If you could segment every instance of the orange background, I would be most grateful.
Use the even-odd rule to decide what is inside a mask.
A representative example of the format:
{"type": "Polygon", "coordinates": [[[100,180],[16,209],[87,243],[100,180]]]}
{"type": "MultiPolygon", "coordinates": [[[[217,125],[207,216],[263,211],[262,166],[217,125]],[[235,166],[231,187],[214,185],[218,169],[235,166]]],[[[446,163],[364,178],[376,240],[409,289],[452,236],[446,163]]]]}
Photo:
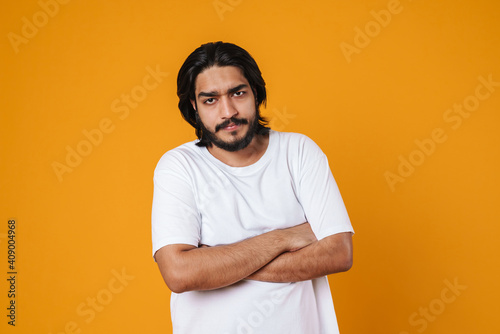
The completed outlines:
{"type": "Polygon", "coordinates": [[[2,273],[0,286],[1,332],[10,333],[170,333],[169,293],[151,256],[150,223],[153,169],[163,152],[195,138],[193,129],[181,119],[177,106],[175,79],[180,66],[190,52],[206,41],[228,40],[247,49],[259,63],[268,87],[269,102],[265,113],[276,130],[302,132],[316,141],[327,154],[355,229],[355,262],[351,271],[330,277],[341,333],[499,333],[499,201],[500,86],[490,85],[489,90],[478,78],[500,83],[500,3],[491,0],[473,1],[432,0],[310,1],[221,0],[217,1],[82,1],[26,0],[4,3],[0,16],[1,70],[1,132],[0,254],[2,273]],[[17,326],[7,326],[7,220],[16,218],[17,326]],[[460,115],[448,109],[465,104],[474,111],[460,115]],[[78,149],[86,155],[72,160],[66,161],[69,151],[78,149]],[[155,81],[148,77],[148,69],[162,72],[155,81]],[[94,144],[90,145],[84,132],[94,134],[94,144]],[[53,166],[68,167],[57,173],[53,166]],[[460,285],[454,293],[448,285],[460,285]],[[126,106],[125,95],[133,96],[126,106]]]}

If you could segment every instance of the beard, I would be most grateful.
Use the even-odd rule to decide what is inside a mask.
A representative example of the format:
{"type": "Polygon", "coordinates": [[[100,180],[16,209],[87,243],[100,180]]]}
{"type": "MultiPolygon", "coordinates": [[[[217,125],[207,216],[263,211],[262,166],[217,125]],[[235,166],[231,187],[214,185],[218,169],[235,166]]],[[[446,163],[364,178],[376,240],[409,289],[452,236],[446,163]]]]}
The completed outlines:
{"type": "MultiPolygon", "coordinates": [[[[226,151],[233,152],[241,150],[247,147],[253,139],[255,134],[258,127],[258,118],[256,117],[250,121],[246,119],[233,117],[216,126],[215,133],[207,129],[199,117],[199,116],[196,112],[196,120],[202,130],[203,138],[209,142],[217,147],[226,151]],[[246,133],[242,138],[238,139],[229,142],[221,139],[217,137],[216,133],[233,122],[235,125],[250,124],[246,133]]],[[[237,132],[231,132],[231,135],[235,136],[237,132]]]]}

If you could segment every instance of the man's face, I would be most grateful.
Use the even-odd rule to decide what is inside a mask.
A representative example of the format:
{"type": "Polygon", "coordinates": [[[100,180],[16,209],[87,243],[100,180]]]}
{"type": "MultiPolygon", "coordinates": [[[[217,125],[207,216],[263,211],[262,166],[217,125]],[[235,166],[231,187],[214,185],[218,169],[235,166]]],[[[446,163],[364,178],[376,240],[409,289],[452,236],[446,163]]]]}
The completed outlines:
{"type": "Polygon", "coordinates": [[[198,75],[195,82],[195,93],[196,103],[192,101],[193,106],[197,111],[197,121],[200,125],[205,136],[216,146],[227,151],[237,151],[243,149],[252,141],[258,121],[256,115],[256,101],[252,90],[241,69],[233,66],[214,66],[205,70],[198,75]]]}

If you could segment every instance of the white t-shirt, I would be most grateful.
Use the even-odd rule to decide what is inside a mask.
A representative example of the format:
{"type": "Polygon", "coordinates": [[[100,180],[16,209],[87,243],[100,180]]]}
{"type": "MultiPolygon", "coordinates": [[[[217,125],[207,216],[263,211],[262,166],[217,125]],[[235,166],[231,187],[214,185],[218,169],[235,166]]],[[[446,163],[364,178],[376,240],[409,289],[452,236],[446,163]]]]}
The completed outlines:
{"type": "MultiPolygon", "coordinates": [[[[207,245],[212,246],[234,243],[276,229],[291,227],[308,221],[318,240],[336,233],[353,231],[348,215],[336,183],[330,170],[326,156],[312,140],[301,134],[270,131],[268,149],[256,163],[245,167],[231,167],[212,156],[205,147],[196,146],[195,141],[187,143],[165,153],[155,169],[152,223],[153,254],[163,246],[171,244],[207,245]]],[[[179,294],[171,293],[171,316],[175,334],[196,333],[230,334],[271,333],[302,334],[339,333],[328,281],[326,277],[292,283],[275,283],[245,280],[224,288],[207,291],[192,291],[179,294]]]]}

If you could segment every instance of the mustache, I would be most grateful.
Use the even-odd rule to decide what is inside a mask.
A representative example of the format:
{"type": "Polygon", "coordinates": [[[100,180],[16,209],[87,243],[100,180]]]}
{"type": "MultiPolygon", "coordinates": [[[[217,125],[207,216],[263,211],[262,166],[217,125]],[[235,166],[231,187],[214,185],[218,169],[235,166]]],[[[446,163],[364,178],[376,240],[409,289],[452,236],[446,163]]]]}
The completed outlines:
{"type": "Polygon", "coordinates": [[[215,132],[219,132],[218,131],[232,123],[236,125],[244,124],[248,124],[248,120],[243,118],[238,118],[232,117],[232,118],[227,120],[220,124],[215,127],[215,132]]]}

